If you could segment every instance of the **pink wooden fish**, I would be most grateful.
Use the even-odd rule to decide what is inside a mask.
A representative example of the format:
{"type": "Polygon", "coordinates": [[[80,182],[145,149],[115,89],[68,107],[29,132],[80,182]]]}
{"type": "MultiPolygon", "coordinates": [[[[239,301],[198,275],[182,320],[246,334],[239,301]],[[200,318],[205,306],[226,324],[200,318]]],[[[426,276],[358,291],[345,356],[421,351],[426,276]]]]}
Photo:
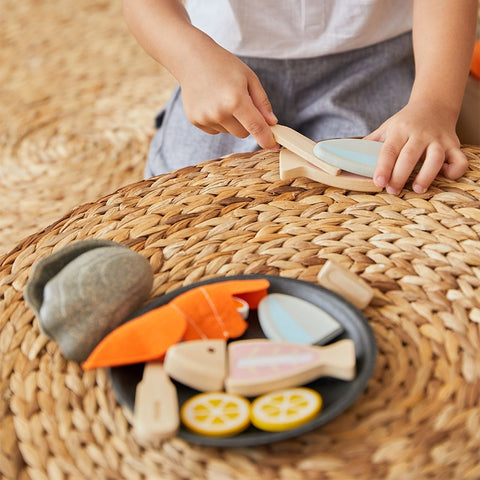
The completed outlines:
{"type": "Polygon", "coordinates": [[[185,342],[172,346],[167,352],[164,367],[169,376],[200,391],[219,390],[224,386],[228,392],[246,396],[255,396],[279,389],[293,387],[305,384],[321,376],[329,376],[345,380],[352,380],[355,375],[355,349],[353,340],[345,339],[323,347],[302,345],[281,341],[272,341],[265,339],[233,341],[228,346],[228,362],[226,361],[225,340],[204,340],[185,342]]]}
{"type": "Polygon", "coordinates": [[[345,339],[324,347],[300,345],[287,342],[278,342],[259,339],[233,342],[229,345],[228,351],[229,375],[225,382],[225,387],[228,392],[248,396],[254,396],[263,394],[274,390],[292,387],[305,384],[321,376],[330,376],[345,380],[352,380],[355,375],[355,352],[353,340],[345,339]]]}

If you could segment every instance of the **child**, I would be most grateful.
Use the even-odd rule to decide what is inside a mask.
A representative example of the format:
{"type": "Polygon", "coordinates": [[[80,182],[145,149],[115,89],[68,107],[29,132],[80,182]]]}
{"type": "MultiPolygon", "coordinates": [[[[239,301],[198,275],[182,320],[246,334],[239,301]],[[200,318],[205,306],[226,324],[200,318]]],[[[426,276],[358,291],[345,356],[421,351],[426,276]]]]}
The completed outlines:
{"type": "Polygon", "coordinates": [[[424,193],[438,173],[454,180],[463,175],[467,167],[455,130],[469,68],[475,36],[477,0],[187,0],[184,8],[182,0],[124,0],[125,18],[130,29],[147,52],[168,69],[180,84],[158,119],[159,129],[151,144],[145,175],[151,176],[234,152],[255,151],[259,146],[269,149],[278,147],[269,127],[278,121],[317,141],[328,138],[360,136],[384,142],[373,181],[394,195],[400,192],[417,163],[423,162],[413,182],[413,191],[424,193]]]}

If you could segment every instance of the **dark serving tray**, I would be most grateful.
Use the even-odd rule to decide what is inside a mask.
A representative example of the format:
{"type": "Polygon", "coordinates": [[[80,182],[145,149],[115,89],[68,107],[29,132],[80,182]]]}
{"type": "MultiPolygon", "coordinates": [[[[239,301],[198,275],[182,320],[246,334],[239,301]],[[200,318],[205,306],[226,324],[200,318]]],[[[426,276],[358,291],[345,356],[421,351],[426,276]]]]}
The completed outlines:
{"type": "MultiPolygon", "coordinates": [[[[306,424],[290,430],[275,432],[266,432],[251,426],[238,435],[229,437],[210,437],[197,434],[180,425],[178,436],[192,443],[220,447],[240,447],[266,444],[289,439],[310,431],[323,425],[338,416],[350,406],[364,390],[374,370],[377,350],[375,338],[372,330],[363,314],[350,303],[332,291],[312,283],[283,277],[264,275],[239,275],[227,277],[218,277],[187,286],[156,298],[135,314],[137,316],[168,303],[176,296],[192,288],[221,281],[263,278],[271,282],[267,293],[283,293],[299,297],[321,308],[343,325],[345,332],[332,341],[348,338],[354,340],[356,355],[356,375],[353,381],[344,381],[327,377],[320,378],[306,385],[320,393],[323,400],[323,408],[316,417],[306,424]]],[[[136,385],[142,380],[144,364],[135,364],[109,369],[109,375],[113,389],[119,402],[130,409],[134,409],[136,385]]],[[[251,310],[248,319],[249,326],[246,332],[241,338],[264,338],[257,316],[256,310],[251,310]]],[[[180,383],[174,382],[177,388],[179,407],[188,399],[199,392],[180,383]]]]}

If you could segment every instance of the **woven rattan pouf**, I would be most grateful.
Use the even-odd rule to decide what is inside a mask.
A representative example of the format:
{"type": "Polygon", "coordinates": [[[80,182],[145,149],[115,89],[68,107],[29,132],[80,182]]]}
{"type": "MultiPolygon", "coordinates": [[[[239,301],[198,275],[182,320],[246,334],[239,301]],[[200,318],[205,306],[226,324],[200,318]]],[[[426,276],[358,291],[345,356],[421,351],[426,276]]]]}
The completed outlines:
{"type": "Polygon", "coordinates": [[[291,480],[352,479],[451,480],[480,479],[480,148],[465,148],[471,168],[460,181],[437,180],[423,196],[406,189],[400,196],[346,192],[302,178],[287,182],[278,179],[278,154],[262,152],[230,156],[122,188],[115,193],[78,208],[43,231],[26,239],[0,260],[0,369],[1,373],[0,428],[0,477],[8,479],[208,479],[280,479],[291,480]],[[128,412],[118,405],[104,370],[83,372],[78,364],[64,360],[56,344],[41,335],[31,310],[24,303],[23,290],[34,262],[75,241],[88,238],[110,239],[125,244],[148,259],[156,275],[152,297],[209,277],[256,273],[291,277],[314,282],[325,260],[334,259],[358,274],[376,290],[374,300],[364,312],[373,328],[379,349],[376,368],[366,390],[346,412],[321,428],[292,440],[261,447],[236,449],[212,448],[189,444],[177,437],[153,448],[141,448],[134,440],[128,412]]]}

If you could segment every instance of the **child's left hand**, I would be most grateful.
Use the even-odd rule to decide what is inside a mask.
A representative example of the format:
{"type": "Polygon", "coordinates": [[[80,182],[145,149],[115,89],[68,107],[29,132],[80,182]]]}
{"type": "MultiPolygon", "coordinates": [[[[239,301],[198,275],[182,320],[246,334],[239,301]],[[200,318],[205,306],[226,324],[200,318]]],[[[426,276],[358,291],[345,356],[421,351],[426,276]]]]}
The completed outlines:
{"type": "Polygon", "coordinates": [[[462,176],[467,169],[468,163],[466,158],[460,149],[460,143],[455,130],[457,117],[447,108],[443,107],[437,103],[433,104],[426,101],[408,104],[401,110],[382,124],[379,128],[366,137],[366,139],[384,142],[373,178],[374,182],[377,186],[386,187],[387,192],[393,194],[399,194],[418,162],[424,162],[414,179],[412,188],[417,193],[424,193],[439,173],[450,179],[456,179],[462,176]]]}

